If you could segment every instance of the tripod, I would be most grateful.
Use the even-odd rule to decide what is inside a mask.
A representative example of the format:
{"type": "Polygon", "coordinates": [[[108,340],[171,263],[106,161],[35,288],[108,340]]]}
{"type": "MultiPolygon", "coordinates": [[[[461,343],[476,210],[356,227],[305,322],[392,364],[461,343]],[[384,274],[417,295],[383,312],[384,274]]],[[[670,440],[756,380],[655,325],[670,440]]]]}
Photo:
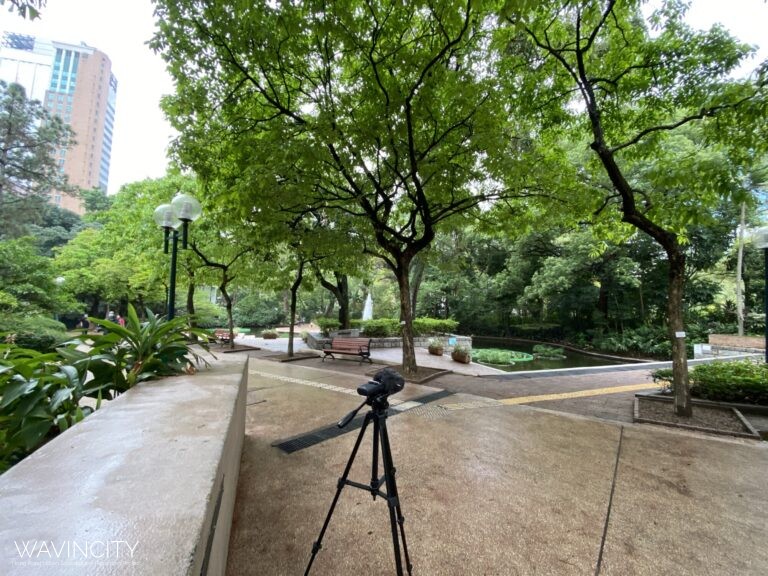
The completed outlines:
{"type": "Polygon", "coordinates": [[[403,570],[400,543],[401,539],[407,572],[410,576],[412,568],[407,547],[404,528],[404,519],[401,510],[395,478],[395,469],[392,458],[386,423],[388,404],[386,395],[375,397],[369,397],[357,408],[348,414],[337,424],[340,429],[350,422],[361,408],[367,404],[371,406],[371,410],[366,413],[360,432],[343,473],[338,482],[337,489],[326,518],[317,540],[313,545],[311,554],[304,576],[308,576],[315,557],[322,547],[321,543],[334,511],[342,490],[347,485],[369,492],[375,500],[378,495],[384,498],[388,504],[397,575],[403,576],[403,570]],[[370,486],[347,479],[366,430],[373,421],[373,440],[372,469],[370,486]],[[381,449],[383,472],[383,476],[378,478],[378,461],[379,449],[381,449]],[[382,484],[386,487],[386,493],[381,491],[382,484]]]}

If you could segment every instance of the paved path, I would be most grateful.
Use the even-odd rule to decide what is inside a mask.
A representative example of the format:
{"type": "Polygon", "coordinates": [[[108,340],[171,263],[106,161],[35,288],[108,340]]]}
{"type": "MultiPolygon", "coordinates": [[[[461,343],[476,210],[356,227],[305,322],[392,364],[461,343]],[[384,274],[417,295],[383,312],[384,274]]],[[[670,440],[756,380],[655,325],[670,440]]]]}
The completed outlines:
{"type": "MultiPolygon", "coordinates": [[[[622,393],[532,401],[532,379],[499,380],[452,375],[426,385],[409,384],[396,398],[389,429],[414,576],[596,575],[762,575],[768,573],[767,493],[765,486],[768,452],[763,442],[723,438],[603,420],[536,408],[619,397],[622,393]],[[527,397],[532,406],[515,405],[506,399],[527,397]],[[457,390],[461,383],[477,387],[478,394],[457,390]],[[453,386],[456,390],[447,396],[439,389],[453,386]]],[[[336,421],[361,401],[355,390],[371,368],[352,362],[279,363],[256,358],[251,361],[245,443],[227,573],[232,576],[302,574],[357,434],[326,435],[336,421]],[[288,442],[299,448],[289,453],[279,447],[288,442]]],[[[394,575],[387,504],[358,489],[345,487],[312,570],[312,575],[394,575]]],[[[351,479],[367,484],[371,476],[371,441],[368,433],[352,469],[351,479]]],[[[606,374],[583,374],[575,385],[584,390],[605,388],[606,374]]],[[[612,376],[627,379],[613,386],[637,385],[638,371],[612,376]]],[[[553,392],[559,386],[554,380],[543,383],[553,392]]]]}
{"type": "MultiPolygon", "coordinates": [[[[430,355],[427,350],[418,348],[416,352],[418,365],[452,371],[430,382],[432,386],[455,393],[465,393],[489,398],[510,404],[535,404],[543,408],[625,422],[632,422],[634,394],[637,390],[657,390],[650,376],[651,367],[643,364],[624,367],[586,368],[540,372],[520,372],[510,373],[475,363],[466,365],[452,361],[448,355],[438,356],[430,355]]],[[[347,359],[329,360],[322,362],[318,357],[298,361],[300,365],[360,374],[364,379],[372,369],[370,365],[347,359]]],[[[265,348],[261,355],[273,354],[287,350],[287,339],[265,340],[259,338],[249,337],[242,342],[265,348]]],[[[397,348],[371,350],[374,362],[385,364],[400,364],[403,350],[397,348]]],[[[309,351],[302,342],[296,341],[296,351],[309,351]]]]}

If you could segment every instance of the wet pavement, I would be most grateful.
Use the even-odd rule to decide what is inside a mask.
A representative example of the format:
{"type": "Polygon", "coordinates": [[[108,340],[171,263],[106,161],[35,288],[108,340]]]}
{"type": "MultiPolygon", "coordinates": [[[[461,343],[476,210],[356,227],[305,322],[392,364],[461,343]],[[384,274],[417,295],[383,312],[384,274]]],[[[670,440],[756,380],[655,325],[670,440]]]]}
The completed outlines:
{"type": "MultiPolygon", "coordinates": [[[[768,461],[766,443],[631,424],[631,400],[637,387],[652,386],[646,366],[632,370],[596,371],[503,378],[452,373],[421,385],[408,383],[402,393],[393,396],[388,426],[413,575],[625,574],[768,574],[766,468],[768,461]]],[[[362,402],[355,389],[383,364],[372,366],[349,360],[321,362],[318,357],[283,363],[268,359],[281,351],[276,346],[251,353],[246,431],[228,568],[230,576],[302,574],[359,431],[326,435],[336,421],[362,402]]],[[[349,486],[344,488],[311,572],[320,575],[396,574],[387,502],[349,486]]],[[[371,479],[371,431],[365,433],[350,477],[366,485],[371,479]]]]}

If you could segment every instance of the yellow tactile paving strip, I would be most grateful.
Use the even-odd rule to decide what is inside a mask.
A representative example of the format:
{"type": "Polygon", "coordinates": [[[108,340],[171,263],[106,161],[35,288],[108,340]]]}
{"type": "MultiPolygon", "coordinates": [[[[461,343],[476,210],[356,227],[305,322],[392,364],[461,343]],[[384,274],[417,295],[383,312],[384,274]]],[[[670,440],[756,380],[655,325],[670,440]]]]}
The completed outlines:
{"type": "Polygon", "coordinates": [[[646,383],[617,386],[611,387],[582,390],[572,392],[529,396],[510,398],[499,400],[500,404],[510,405],[525,404],[544,401],[558,400],[594,396],[633,391],[653,389],[658,389],[658,385],[646,382],[646,383]]]}

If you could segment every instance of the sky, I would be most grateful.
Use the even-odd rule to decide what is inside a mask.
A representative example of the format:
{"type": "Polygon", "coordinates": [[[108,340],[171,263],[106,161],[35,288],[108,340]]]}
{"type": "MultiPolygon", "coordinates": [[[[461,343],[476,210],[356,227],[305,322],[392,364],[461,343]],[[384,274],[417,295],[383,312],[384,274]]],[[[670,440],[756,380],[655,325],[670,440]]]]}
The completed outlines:
{"type": "MultiPolygon", "coordinates": [[[[112,60],[112,70],[118,81],[115,124],[108,193],[115,194],[122,185],[147,178],[158,178],[165,174],[167,163],[166,151],[174,133],[159,107],[160,97],[173,92],[173,83],[161,58],[153,53],[146,44],[155,31],[152,0],[48,0],[40,18],[31,23],[0,7],[0,30],[30,34],[54,40],[76,44],[83,42],[104,52],[112,60]]],[[[707,28],[715,22],[720,22],[742,41],[761,46],[757,62],[768,57],[768,0],[693,0],[688,18],[691,25],[697,28],[707,28]]]]}

